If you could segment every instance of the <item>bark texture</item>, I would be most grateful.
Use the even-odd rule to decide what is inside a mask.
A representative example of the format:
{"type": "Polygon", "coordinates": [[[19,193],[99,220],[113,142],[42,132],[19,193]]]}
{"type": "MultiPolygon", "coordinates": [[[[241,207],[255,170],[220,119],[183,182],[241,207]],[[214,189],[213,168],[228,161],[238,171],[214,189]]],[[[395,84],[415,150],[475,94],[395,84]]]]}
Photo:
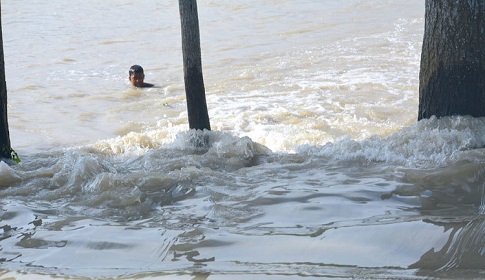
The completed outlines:
{"type": "Polygon", "coordinates": [[[179,6],[181,22],[183,59],[184,71],[184,76],[187,104],[189,124],[190,129],[210,130],[210,124],[206,101],[204,84],[202,70],[201,56],[200,39],[199,24],[196,0],[179,0],[179,6]]]}
{"type": "Polygon", "coordinates": [[[425,28],[421,60],[419,94],[419,106],[418,119],[429,118],[433,116],[440,117],[454,115],[470,115],[476,117],[485,116],[485,1],[481,0],[426,0],[425,28]]]}

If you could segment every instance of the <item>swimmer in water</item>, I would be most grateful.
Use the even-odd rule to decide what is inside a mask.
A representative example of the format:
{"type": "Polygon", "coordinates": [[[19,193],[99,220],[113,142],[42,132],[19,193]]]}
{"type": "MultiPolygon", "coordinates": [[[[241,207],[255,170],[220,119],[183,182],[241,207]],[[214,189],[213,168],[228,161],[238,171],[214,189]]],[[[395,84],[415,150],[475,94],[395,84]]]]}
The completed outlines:
{"type": "Polygon", "coordinates": [[[145,76],[144,71],[142,67],[138,65],[134,65],[130,67],[129,72],[129,79],[132,85],[136,87],[143,88],[149,87],[153,87],[154,85],[149,83],[145,83],[144,80],[145,76]]]}

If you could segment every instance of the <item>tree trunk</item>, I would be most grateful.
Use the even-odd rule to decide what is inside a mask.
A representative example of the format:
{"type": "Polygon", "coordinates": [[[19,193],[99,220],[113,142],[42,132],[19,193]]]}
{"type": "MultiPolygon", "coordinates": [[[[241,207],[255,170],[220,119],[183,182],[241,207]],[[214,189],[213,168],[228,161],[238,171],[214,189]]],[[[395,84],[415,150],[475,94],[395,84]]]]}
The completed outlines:
{"type": "Polygon", "coordinates": [[[3,36],[2,32],[1,9],[1,2],[0,4],[0,158],[6,158],[11,159],[12,157],[11,150],[12,152],[10,141],[8,124],[7,111],[7,91],[5,73],[4,53],[3,48],[3,36]]]}
{"type": "Polygon", "coordinates": [[[210,124],[206,101],[202,70],[199,26],[196,0],[179,0],[179,6],[181,22],[183,59],[184,71],[184,77],[186,94],[189,125],[190,129],[210,130],[210,124]]]}
{"type": "Polygon", "coordinates": [[[418,120],[434,116],[438,117],[453,115],[470,115],[476,117],[485,116],[485,1],[481,0],[426,0],[425,29],[422,49],[419,90],[419,107],[418,120]]]}

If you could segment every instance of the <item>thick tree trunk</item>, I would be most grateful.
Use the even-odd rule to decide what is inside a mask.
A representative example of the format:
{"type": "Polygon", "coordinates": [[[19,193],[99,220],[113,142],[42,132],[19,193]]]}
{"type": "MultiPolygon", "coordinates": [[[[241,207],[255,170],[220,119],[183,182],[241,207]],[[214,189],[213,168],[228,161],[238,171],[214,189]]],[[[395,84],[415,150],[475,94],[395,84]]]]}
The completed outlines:
{"type": "Polygon", "coordinates": [[[202,70],[199,26],[197,7],[196,0],[179,0],[179,5],[181,22],[184,75],[189,125],[190,129],[210,130],[210,124],[206,101],[202,70]]]}
{"type": "Polygon", "coordinates": [[[469,115],[477,117],[485,116],[485,1],[481,0],[426,0],[425,30],[422,50],[419,92],[419,108],[418,119],[428,118],[433,116],[439,117],[453,115],[469,115]]]}
{"type": "Polygon", "coordinates": [[[7,113],[7,91],[5,73],[4,53],[3,48],[3,36],[2,32],[1,9],[1,2],[0,4],[0,158],[11,158],[11,147],[9,133],[7,113]]]}

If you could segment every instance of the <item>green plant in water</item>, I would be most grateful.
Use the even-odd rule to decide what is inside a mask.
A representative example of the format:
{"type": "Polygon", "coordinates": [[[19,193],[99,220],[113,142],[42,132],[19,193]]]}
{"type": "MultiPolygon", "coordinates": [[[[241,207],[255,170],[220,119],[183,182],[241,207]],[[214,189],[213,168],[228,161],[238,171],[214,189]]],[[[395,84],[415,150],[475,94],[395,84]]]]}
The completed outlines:
{"type": "Polygon", "coordinates": [[[11,159],[15,161],[16,163],[20,163],[21,161],[21,160],[16,151],[12,149],[10,151],[11,155],[11,159]]]}
{"type": "Polygon", "coordinates": [[[0,147],[0,158],[2,154],[3,155],[8,155],[11,157],[8,157],[17,163],[19,163],[21,162],[20,158],[15,150],[11,149],[11,148],[9,149],[4,146],[0,147]]]}

